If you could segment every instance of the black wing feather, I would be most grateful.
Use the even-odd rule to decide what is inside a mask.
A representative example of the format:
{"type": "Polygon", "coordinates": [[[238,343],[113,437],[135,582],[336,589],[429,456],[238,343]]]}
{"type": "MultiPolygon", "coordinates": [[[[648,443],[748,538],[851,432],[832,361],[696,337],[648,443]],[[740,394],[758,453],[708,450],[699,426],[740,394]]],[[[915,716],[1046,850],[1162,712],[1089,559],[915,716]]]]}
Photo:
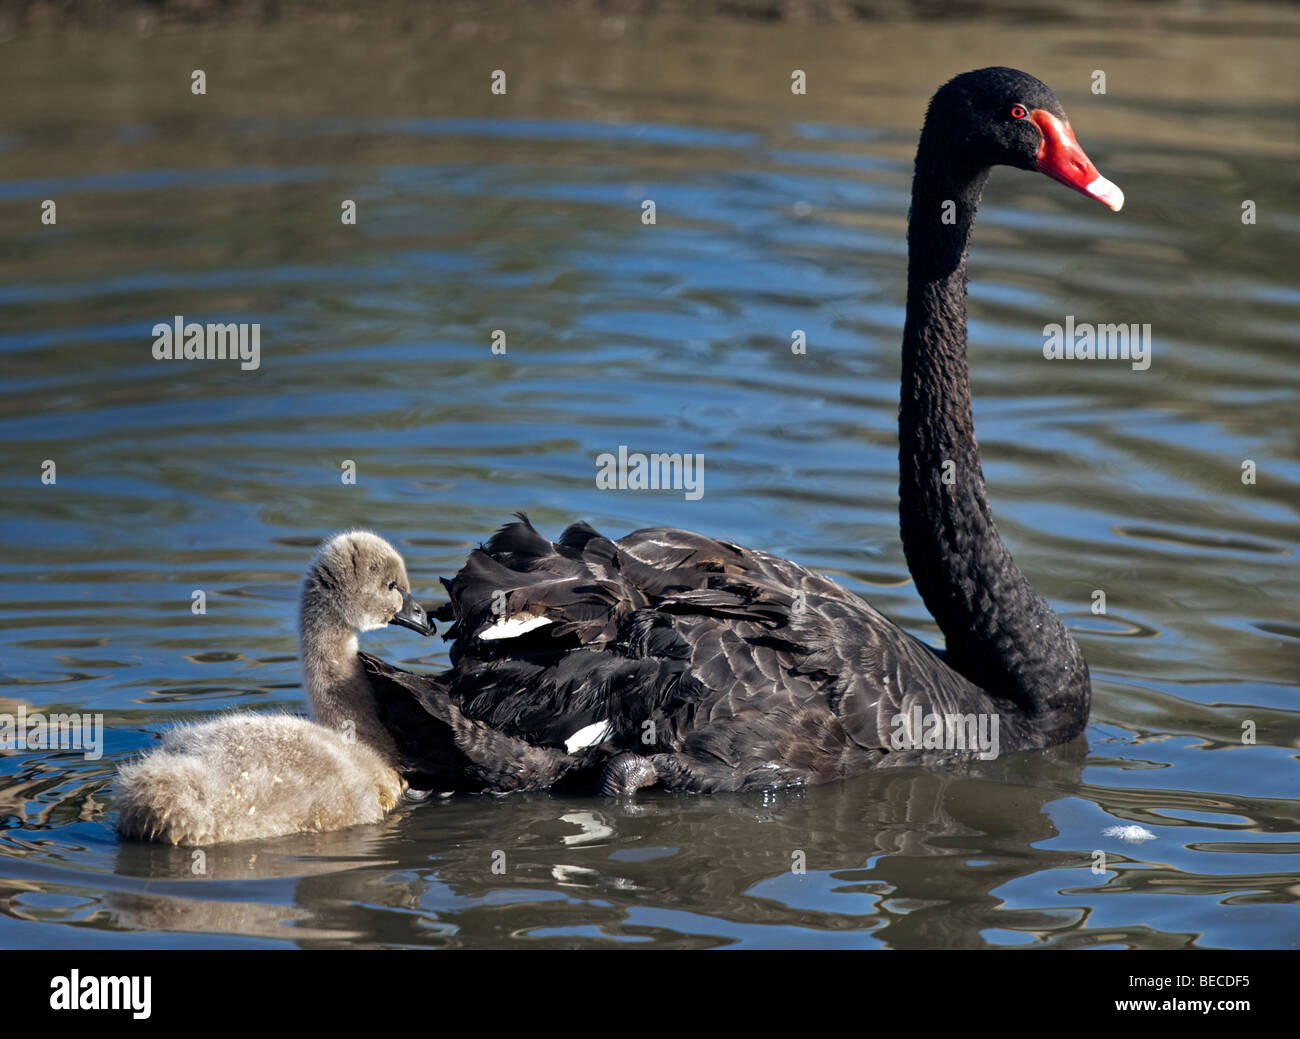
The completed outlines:
{"type": "Polygon", "coordinates": [[[551,543],[521,514],[471,554],[457,577],[444,582],[451,600],[437,615],[450,621],[452,670],[434,679],[386,677],[413,696],[442,734],[430,736],[427,721],[411,720],[411,704],[389,710],[398,725],[410,725],[411,763],[432,770],[450,755],[485,783],[488,771],[527,775],[532,786],[624,751],[673,756],[663,785],[688,790],[734,789],[782,783],[822,782],[878,766],[916,761],[917,752],[897,752],[890,743],[896,717],[918,705],[927,713],[999,712],[1004,719],[1003,749],[1029,736],[1016,730],[1011,704],[990,697],[945,665],[939,655],[830,579],[783,559],[687,531],[650,527],[613,542],[585,523],[574,523],[551,543]],[[478,636],[505,618],[545,618],[549,623],[514,638],[484,640],[478,636]],[[568,755],[564,742],[580,730],[604,721],[611,729],[602,744],[568,755]]]}

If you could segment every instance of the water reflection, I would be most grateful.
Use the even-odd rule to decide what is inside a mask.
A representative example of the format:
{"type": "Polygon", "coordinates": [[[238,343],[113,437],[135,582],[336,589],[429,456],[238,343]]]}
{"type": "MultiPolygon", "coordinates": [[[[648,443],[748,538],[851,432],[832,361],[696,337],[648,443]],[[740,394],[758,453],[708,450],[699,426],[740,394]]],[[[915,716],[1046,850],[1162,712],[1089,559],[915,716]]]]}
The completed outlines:
{"type": "Polygon", "coordinates": [[[854,781],[837,793],[815,790],[742,798],[654,797],[642,803],[570,802],[545,796],[465,799],[405,812],[375,827],[194,851],[123,843],[117,850],[116,877],[148,879],[148,891],[135,887],[113,892],[104,903],[114,925],[153,931],[189,931],[255,935],[300,943],[493,945],[522,937],[546,945],[640,938],[693,946],[743,942],[748,927],[778,928],[791,934],[854,933],[863,944],[974,947],[998,904],[993,888],[1046,867],[1078,865],[1078,854],[1000,855],[997,847],[1023,849],[1057,833],[1044,806],[1076,790],[1084,749],[1078,743],[1036,763],[1034,785],[902,770],[854,781]]]}

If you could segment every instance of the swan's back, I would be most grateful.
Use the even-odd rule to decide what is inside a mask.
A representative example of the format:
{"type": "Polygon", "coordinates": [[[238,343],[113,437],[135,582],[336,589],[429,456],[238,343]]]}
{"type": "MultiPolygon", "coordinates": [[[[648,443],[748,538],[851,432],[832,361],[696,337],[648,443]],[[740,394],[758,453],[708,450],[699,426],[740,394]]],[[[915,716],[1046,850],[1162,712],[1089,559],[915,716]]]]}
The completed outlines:
{"type": "MultiPolygon", "coordinates": [[[[587,765],[625,751],[677,757],[660,763],[660,781],[668,788],[704,791],[828,781],[878,766],[916,760],[891,746],[895,718],[918,707],[926,714],[1015,713],[948,668],[937,655],[835,582],[789,561],[686,531],[652,527],[612,542],[585,524],[573,524],[552,544],[521,517],[475,552],[447,587],[451,598],[439,618],[456,622],[449,631],[453,669],[427,688],[426,702],[443,693],[467,716],[531,745],[555,747],[587,765]]],[[[1003,750],[1030,744],[1036,734],[1009,714],[1000,734],[1003,750]]]]}
{"type": "Polygon", "coordinates": [[[257,839],[299,832],[321,832],[356,824],[378,822],[401,796],[400,778],[373,750],[339,732],[298,717],[282,714],[241,713],[170,730],[159,749],[141,760],[121,767],[117,831],[123,837],[186,845],[200,845],[257,839]]]}

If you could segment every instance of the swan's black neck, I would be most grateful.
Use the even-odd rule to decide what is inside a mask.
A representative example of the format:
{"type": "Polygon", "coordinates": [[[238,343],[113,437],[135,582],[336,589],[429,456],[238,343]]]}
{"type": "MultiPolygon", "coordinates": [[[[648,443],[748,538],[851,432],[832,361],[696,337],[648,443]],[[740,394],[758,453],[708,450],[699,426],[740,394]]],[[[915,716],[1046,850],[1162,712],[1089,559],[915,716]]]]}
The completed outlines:
{"type": "Polygon", "coordinates": [[[988,168],[964,168],[944,151],[927,124],[918,150],[909,223],[909,277],[903,349],[900,421],[900,505],[902,537],[908,565],[924,601],[945,635],[949,665],[994,696],[1009,698],[1060,740],[1082,731],[1089,711],[1089,678],[1082,654],[1050,607],[1032,590],[996,531],[988,507],[972,418],[966,343],[966,250],[988,168]]]}

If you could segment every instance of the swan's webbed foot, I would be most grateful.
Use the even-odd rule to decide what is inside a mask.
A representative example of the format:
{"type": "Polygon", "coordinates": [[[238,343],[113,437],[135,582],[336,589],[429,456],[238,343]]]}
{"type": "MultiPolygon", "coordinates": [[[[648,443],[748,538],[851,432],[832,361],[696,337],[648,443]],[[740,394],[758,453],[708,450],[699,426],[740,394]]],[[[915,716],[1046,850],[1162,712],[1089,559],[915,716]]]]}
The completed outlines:
{"type": "Polygon", "coordinates": [[[413,805],[426,803],[430,801],[443,798],[447,796],[445,792],[432,788],[425,788],[408,786],[402,797],[403,803],[413,805]]]}
{"type": "Polygon", "coordinates": [[[623,797],[630,797],[640,788],[652,785],[658,781],[659,776],[651,758],[629,752],[625,752],[617,755],[606,764],[597,787],[597,792],[600,796],[623,797]]]}

